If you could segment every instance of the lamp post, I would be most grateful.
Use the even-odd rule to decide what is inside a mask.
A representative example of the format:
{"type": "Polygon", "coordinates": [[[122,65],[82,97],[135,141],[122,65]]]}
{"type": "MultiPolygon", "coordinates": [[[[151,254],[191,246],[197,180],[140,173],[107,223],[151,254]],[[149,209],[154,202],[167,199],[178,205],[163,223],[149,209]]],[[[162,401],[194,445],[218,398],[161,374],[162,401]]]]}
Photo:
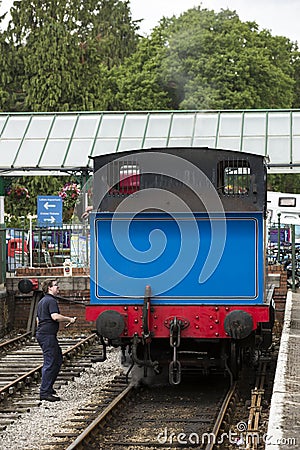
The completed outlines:
{"type": "Polygon", "coordinates": [[[30,248],[29,257],[29,267],[32,268],[33,266],[33,249],[32,228],[32,222],[33,216],[29,215],[28,214],[29,222],[29,236],[28,247],[30,248]]]}
{"type": "Polygon", "coordinates": [[[278,238],[277,242],[278,246],[277,251],[278,251],[277,256],[277,262],[280,263],[280,253],[281,237],[281,225],[280,221],[281,213],[278,213],[278,234],[277,238],[278,238]]]}

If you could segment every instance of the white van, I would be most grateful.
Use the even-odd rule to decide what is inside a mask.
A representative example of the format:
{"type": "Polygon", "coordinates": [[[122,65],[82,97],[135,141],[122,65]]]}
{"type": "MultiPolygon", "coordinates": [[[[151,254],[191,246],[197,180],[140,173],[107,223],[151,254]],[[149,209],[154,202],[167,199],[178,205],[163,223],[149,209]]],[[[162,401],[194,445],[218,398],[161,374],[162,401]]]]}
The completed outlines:
{"type": "MultiPolygon", "coordinates": [[[[278,221],[278,215],[280,212],[280,220],[281,226],[295,225],[295,241],[298,245],[300,242],[300,194],[293,194],[276,192],[268,191],[267,194],[268,225],[269,229],[277,227],[278,221]]],[[[291,242],[291,232],[289,231],[289,236],[287,241],[291,242]]],[[[286,228],[290,230],[290,226],[286,228]]]]}
{"type": "Polygon", "coordinates": [[[280,212],[280,221],[282,224],[293,225],[291,224],[300,225],[300,194],[293,194],[277,192],[267,191],[267,202],[268,218],[270,223],[278,223],[278,215],[280,212]]]}

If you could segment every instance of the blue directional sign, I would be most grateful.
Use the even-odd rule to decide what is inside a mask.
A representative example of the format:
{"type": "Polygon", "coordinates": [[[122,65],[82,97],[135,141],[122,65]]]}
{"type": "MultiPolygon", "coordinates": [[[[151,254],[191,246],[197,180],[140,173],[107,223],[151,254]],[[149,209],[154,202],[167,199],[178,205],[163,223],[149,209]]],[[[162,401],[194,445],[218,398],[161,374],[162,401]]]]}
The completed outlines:
{"type": "Polygon", "coordinates": [[[39,226],[46,226],[60,224],[62,223],[62,200],[60,196],[37,196],[37,208],[38,222],[39,226]]]}

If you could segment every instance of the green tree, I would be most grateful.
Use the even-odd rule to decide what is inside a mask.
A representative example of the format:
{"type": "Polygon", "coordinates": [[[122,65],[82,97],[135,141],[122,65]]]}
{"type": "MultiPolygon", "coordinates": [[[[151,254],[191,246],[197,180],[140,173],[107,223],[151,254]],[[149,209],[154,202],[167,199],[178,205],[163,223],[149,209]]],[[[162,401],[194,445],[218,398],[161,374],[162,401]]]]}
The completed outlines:
{"type": "Polygon", "coordinates": [[[274,37],[266,30],[259,32],[256,22],[242,22],[236,13],[228,10],[222,10],[219,14],[199,7],[187,11],[177,19],[173,18],[168,27],[168,53],[162,64],[162,71],[165,81],[166,89],[171,88],[174,101],[179,109],[208,109],[289,108],[293,105],[294,95],[294,61],[298,56],[292,43],[285,37],[274,37]]]}
{"type": "Polygon", "coordinates": [[[150,37],[141,39],[135,53],[125,61],[123,65],[115,69],[114,73],[114,77],[117,88],[115,96],[114,110],[138,110],[169,109],[173,107],[171,98],[164,85],[164,81],[161,74],[161,68],[163,61],[166,56],[166,48],[167,36],[163,27],[155,30],[150,37]]]}
{"type": "Polygon", "coordinates": [[[13,110],[15,105],[19,103],[20,97],[19,99],[18,78],[20,69],[18,56],[17,57],[14,45],[10,44],[7,39],[7,35],[5,31],[1,31],[1,23],[4,18],[6,14],[2,15],[4,16],[0,16],[0,111],[8,111],[13,110]]]}
{"type": "MultiPolygon", "coordinates": [[[[7,69],[8,49],[8,47],[4,39],[3,33],[0,32],[0,56],[1,54],[0,63],[0,74],[1,72],[0,81],[0,110],[6,109],[5,108],[5,107],[8,101],[9,95],[7,88],[8,82],[8,77],[9,77],[7,69]]],[[[0,19],[0,24],[1,22],[1,17],[0,19]]]]}
{"type": "Polygon", "coordinates": [[[293,62],[294,70],[294,78],[295,84],[294,95],[294,99],[292,107],[295,108],[300,108],[300,56],[299,58],[300,53],[297,46],[296,47],[297,53],[294,59],[294,64],[293,62]]]}
{"type": "Polygon", "coordinates": [[[224,10],[218,13],[198,7],[187,11],[178,18],[162,19],[159,25],[148,38],[138,38],[138,23],[132,20],[128,1],[114,0],[64,0],[55,3],[51,0],[16,0],[11,11],[12,18],[5,36],[0,35],[1,62],[0,108],[12,111],[121,110],[160,109],[214,109],[283,108],[298,107],[300,103],[300,66],[298,49],[289,39],[272,35],[266,30],[260,31],[256,22],[242,22],[234,11],[224,10]]]}
{"type": "Polygon", "coordinates": [[[42,111],[93,110],[100,106],[106,106],[107,101],[103,101],[103,93],[107,86],[108,70],[119,64],[135,50],[137,39],[137,24],[132,21],[128,1],[114,0],[63,0],[57,3],[50,0],[24,0],[15,2],[11,12],[12,19],[9,24],[8,33],[9,43],[13,45],[20,60],[23,71],[23,79],[19,79],[20,88],[24,96],[24,108],[30,111],[42,111]]]}
{"type": "Polygon", "coordinates": [[[268,176],[268,190],[278,192],[282,192],[291,193],[295,194],[300,193],[300,174],[271,174],[269,175],[268,176]]]}

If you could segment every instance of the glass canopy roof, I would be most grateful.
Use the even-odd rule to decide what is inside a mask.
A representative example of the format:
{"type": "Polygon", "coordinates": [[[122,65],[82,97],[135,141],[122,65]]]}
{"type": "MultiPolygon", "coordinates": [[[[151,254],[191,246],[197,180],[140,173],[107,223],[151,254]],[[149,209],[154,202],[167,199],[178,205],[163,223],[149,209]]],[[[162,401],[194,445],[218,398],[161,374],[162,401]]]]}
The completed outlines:
{"type": "Polygon", "coordinates": [[[300,110],[247,110],[243,111],[232,110],[228,111],[178,111],[126,112],[30,113],[0,113],[0,175],[26,175],[48,171],[62,174],[68,172],[89,171],[93,165],[90,156],[135,149],[149,149],[155,147],[204,147],[219,148],[244,151],[268,156],[271,164],[270,172],[291,172],[291,164],[295,165],[292,172],[300,172],[300,110]]]}

